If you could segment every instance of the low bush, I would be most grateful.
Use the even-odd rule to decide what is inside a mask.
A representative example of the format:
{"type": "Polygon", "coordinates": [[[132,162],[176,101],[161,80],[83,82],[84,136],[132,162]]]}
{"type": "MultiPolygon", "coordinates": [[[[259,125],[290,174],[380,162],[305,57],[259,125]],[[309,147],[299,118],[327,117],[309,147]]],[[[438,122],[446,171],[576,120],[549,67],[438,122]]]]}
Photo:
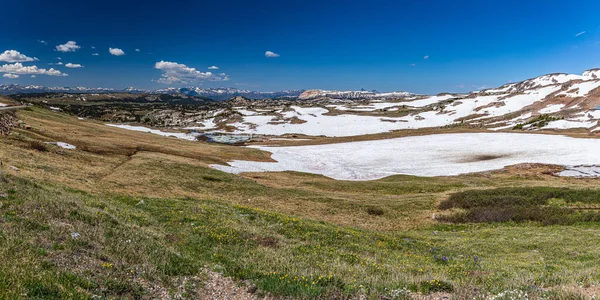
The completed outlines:
{"type": "Polygon", "coordinates": [[[524,222],[530,221],[539,222],[545,225],[562,224],[572,224],[578,222],[595,222],[600,221],[600,210],[594,210],[583,211],[573,207],[582,204],[600,204],[600,190],[586,190],[562,188],[540,187],[531,187],[529,188],[501,188],[489,190],[471,190],[453,194],[446,200],[439,204],[439,208],[443,210],[456,209],[461,209],[460,211],[447,215],[438,216],[438,220],[445,222],[458,223],[467,223],[524,222]]]}
{"type": "Polygon", "coordinates": [[[44,143],[37,141],[30,141],[29,144],[29,148],[39,151],[43,152],[47,152],[48,150],[48,146],[44,143]]]}
{"type": "Polygon", "coordinates": [[[382,208],[376,207],[368,207],[367,209],[367,213],[370,215],[378,216],[382,216],[384,214],[384,210],[382,208]]]}

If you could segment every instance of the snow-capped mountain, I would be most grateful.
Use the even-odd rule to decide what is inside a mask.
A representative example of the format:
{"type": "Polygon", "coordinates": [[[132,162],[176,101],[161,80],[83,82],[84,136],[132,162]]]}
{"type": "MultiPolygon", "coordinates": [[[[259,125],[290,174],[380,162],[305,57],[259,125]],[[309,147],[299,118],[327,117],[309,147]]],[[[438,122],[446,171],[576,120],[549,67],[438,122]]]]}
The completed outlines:
{"type": "Polygon", "coordinates": [[[36,93],[60,92],[71,93],[101,93],[114,92],[117,90],[110,88],[99,88],[77,87],[51,87],[32,85],[24,86],[13,84],[6,85],[0,85],[0,94],[7,95],[13,94],[36,93]]]}
{"type": "Polygon", "coordinates": [[[206,97],[215,100],[226,100],[237,96],[241,96],[250,99],[262,99],[285,98],[290,98],[295,99],[305,90],[290,90],[274,92],[260,92],[243,89],[229,88],[209,88],[189,87],[187,88],[174,88],[160,89],[153,91],[154,93],[169,94],[184,94],[190,96],[197,96],[206,97]]]}
{"type": "Polygon", "coordinates": [[[74,87],[50,87],[30,85],[24,86],[12,84],[0,85],[0,94],[6,95],[15,94],[40,93],[58,92],[67,93],[105,93],[122,92],[138,94],[140,93],[163,94],[181,94],[189,96],[197,96],[209,98],[215,100],[224,100],[232,98],[236,96],[242,96],[251,99],[280,98],[288,98],[295,99],[305,90],[290,90],[274,92],[260,92],[243,89],[229,88],[201,88],[197,87],[177,88],[171,88],[152,90],[138,89],[133,87],[129,87],[124,89],[100,88],[74,87]]]}
{"type": "Polygon", "coordinates": [[[317,90],[308,90],[299,95],[298,99],[303,100],[321,98],[344,99],[383,99],[402,98],[414,95],[414,94],[407,92],[388,92],[382,93],[374,91],[339,91],[317,90]]]}

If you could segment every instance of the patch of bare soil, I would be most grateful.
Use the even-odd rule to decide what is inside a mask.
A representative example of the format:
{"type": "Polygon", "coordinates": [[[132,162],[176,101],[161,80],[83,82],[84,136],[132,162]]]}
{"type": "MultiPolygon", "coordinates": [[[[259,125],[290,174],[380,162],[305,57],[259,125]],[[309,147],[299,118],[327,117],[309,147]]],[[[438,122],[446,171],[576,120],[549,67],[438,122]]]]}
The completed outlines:
{"type": "Polygon", "coordinates": [[[556,174],[564,170],[564,167],[559,165],[554,165],[534,163],[523,163],[519,164],[503,167],[505,168],[498,170],[494,170],[481,172],[476,174],[486,177],[494,175],[508,175],[515,176],[513,175],[529,177],[530,176],[544,176],[559,177],[556,174]]]}
{"type": "MultiPolygon", "coordinates": [[[[204,281],[204,285],[202,289],[199,293],[199,299],[220,299],[235,300],[256,299],[260,299],[254,294],[256,291],[256,287],[252,285],[237,285],[231,278],[225,277],[221,274],[208,270],[204,270],[208,278],[204,281]]],[[[270,299],[272,298],[265,297],[265,299],[270,299]]]]}
{"type": "Polygon", "coordinates": [[[584,299],[596,299],[600,294],[600,286],[596,285],[576,286],[572,285],[574,286],[567,286],[557,289],[560,291],[576,294],[580,295],[584,297],[584,299]]]}
{"type": "Polygon", "coordinates": [[[294,116],[290,120],[290,124],[300,124],[307,123],[307,121],[300,119],[299,118],[294,116]]]}

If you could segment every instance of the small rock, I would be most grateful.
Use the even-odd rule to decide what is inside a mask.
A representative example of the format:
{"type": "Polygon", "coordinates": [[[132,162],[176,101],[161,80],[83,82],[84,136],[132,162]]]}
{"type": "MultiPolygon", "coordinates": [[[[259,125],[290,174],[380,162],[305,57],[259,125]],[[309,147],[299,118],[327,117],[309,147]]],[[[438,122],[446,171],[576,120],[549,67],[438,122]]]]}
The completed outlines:
{"type": "Polygon", "coordinates": [[[256,285],[250,285],[247,290],[248,293],[252,294],[256,293],[256,292],[258,288],[256,285]]]}
{"type": "Polygon", "coordinates": [[[145,203],[145,201],[144,200],[140,200],[136,205],[137,206],[144,205],[145,203]]]}
{"type": "Polygon", "coordinates": [[[72,239],[76,239],[80,237],[81,236],[80,234],[76,232],[72,232],[71,235],[72,239]]]}
{"type": "Polygon", "coordinates": [[[437,231],[433,231],[434,236],[435,235],[438,235],[440,233],[437,231]]]}
{"type": "Polygon", "coordinates": [[[20,171],[20,169],[14,166],[9,166],[9,169],[16,171],[20,171]]]}

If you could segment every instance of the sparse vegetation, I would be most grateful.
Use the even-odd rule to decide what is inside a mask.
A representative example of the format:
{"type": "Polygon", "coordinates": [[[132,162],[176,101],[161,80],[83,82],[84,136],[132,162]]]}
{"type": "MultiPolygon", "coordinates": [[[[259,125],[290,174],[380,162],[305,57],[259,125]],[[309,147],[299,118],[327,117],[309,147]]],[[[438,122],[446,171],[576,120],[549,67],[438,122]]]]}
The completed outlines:
{"type": "Polygon", "coordinates": [[[553,116],[546,114],[542,114],[529,121],[524,124],[519,123],[512,128],[514,130],[522,130],[524,129],[534,127],[532,128],[540,129],[548,125],[550,122],[563,119],[563,117],[553,116]]]}

